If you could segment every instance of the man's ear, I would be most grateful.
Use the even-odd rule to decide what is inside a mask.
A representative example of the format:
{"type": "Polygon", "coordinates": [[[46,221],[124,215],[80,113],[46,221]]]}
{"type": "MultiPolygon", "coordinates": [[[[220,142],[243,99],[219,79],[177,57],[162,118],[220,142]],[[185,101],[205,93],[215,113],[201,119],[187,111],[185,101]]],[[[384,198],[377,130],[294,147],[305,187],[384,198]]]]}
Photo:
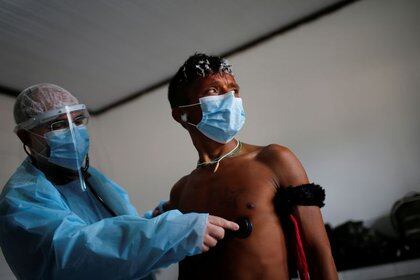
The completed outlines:
{"type": "Polygon", "coordinates": [[[179,108],[172,108],[172,115],[173,119],[179,123],[182,123],[183,122],[181,118],[181,116],[183,113],[183,111],[179,108]]]}
{"type": "Polygon", "coordinates": [[[19,138],[21,141],[23,143],[28,146],[30,146],[31,142],[31,139],[29,133],[26,131],[21,129],[16,132],[16,133],[19,138]]]}
{"type": "Polygon", "coordinates": [[[188,120],[184,119],[186,118],[186,114],[182,109],[178,108],[172,108],[172,115],[173,119],[179,123],[185,128],[186,128],[186,121],[188,120]],[[183,116],[184,114],[184,117],[183,116]]]}

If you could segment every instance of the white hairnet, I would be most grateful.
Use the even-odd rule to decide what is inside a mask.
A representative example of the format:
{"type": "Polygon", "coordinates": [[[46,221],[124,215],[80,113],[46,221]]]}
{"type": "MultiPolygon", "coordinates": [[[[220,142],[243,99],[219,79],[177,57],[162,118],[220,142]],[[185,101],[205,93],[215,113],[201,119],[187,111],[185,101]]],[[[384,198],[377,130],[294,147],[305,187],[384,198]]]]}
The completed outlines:
{"type": "Polygon", "coordinates": [[[47,83],[42,83],[40,84],[34,85],[27,88],[20,93],[17,98],[14,107],[14,116],[16,124],[19,124],[39,114],[52,110],[61,108],[67,105],[67,106],[79,104],[79,101],[68,91],[56,85],[47,83]]]}

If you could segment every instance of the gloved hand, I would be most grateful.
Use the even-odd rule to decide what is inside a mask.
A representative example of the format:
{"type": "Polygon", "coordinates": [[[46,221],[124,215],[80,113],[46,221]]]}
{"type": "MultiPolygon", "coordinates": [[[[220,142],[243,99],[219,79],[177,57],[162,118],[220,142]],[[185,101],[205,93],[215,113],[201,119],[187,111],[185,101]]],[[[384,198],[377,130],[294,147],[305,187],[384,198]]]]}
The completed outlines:
{"type": "Polygon", "coordinates": [[[217,242],[225,237],[225,231],[228,230],[235,231],[239,230],[239,225],[235,223],[222,218],[217,216],[209,215],[208,217],[206,229],[202,248],[203,252],[207,252],[212,247],[216,246],[217,242]]]}
{"type": "Polygon", "coordinates": [[[168,210],[167,207],[169,203],[169,201],[165,201],[161,200],[157,207],[153,210],[152,215],[152,217],[155,217],[161,214],[162,214],[168,210]]]}
{"type": "MultiPolygon", "coordinates": [[[[203,245],[202,248],[203,252],[207,252],[212,247],[216,246],[217,242],[225,237],[225,231],[228,230],[235,231],[239,230],[239,226],[236,222],[232,222],[217,216],[209,215],[208,217],[206,229],[203,241],[203,245]]],[[[152,213],[153,217],[155,217],[167,211],[168,207],[169,201],[161,201],[158,206],[154,209],[152,213]]]]}

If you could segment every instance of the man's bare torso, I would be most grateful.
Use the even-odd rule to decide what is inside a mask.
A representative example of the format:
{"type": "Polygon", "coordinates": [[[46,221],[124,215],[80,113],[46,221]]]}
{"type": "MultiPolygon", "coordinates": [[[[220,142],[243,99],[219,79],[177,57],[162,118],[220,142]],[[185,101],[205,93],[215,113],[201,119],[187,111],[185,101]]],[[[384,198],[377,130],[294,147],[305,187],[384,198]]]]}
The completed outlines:
{"type": "Polygon", "coordinates": [[[284,233],[274,207],[273,200],[278,184],[277,176],[270,166],[270,146],[260,147],[244,144],[240,154],[234,157],[222,160],[217,172],[213,173],[214,166],[199,168],[183,178],[175,185],[171,197],[171,206],[185,213],[190,212],[207,212],[233,221],[240,217],[248,217],[253,225],[252,234],[246,239],[242,239],[227,237],[213,249],[206,253],[192,257],[188,257],[180,263],[179,279],[289,279],[287,263],[287,257],[284,233]]]}

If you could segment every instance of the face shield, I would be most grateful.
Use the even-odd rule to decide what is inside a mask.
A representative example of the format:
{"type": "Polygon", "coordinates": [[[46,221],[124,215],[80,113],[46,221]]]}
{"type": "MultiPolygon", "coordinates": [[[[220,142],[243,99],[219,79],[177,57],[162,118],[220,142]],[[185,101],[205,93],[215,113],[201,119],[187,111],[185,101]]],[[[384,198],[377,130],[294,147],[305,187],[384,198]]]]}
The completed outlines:
{"type": "MultiPolygon", "coordinates": [[[[72,179],[73,183],[78,184],[82,190],[86,190],[86,186],[83,177],[82,168],[86,168],[86,163],[89,146],[89,137],[86,125],[88,124],[89,115],[85,105],[81,104],[66,106],[59,109],[48,111],[17,125],[14,131],[25,130],[37,137],[43,138],[42,145],[45,149],[41,150],[37,150],[31,147],[31,154],[35,153],[33,157],[37,158],[41,157],[44,161],[68,170],[73,174],[72,179]]],[[[60,176],[60,174],[53,174],[56,176],[60,176]]]]}

